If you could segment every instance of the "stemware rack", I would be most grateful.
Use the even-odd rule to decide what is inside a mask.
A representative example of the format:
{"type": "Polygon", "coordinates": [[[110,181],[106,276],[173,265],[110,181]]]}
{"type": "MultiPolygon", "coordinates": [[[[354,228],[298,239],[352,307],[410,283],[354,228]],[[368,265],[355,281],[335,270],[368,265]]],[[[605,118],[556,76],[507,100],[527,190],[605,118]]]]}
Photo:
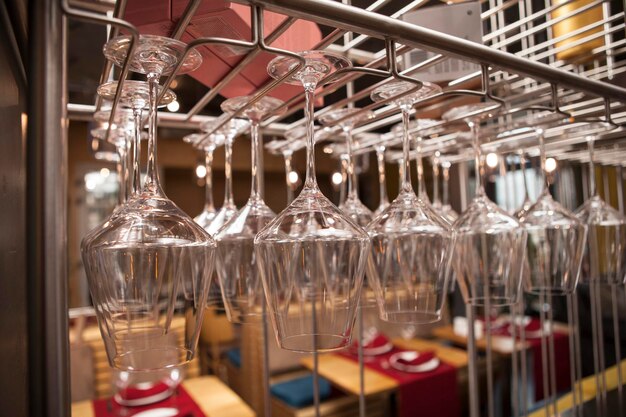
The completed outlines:
{"type": "MultiPolygon", "coordinates": [[[[161,113],[159,119],[165,126],[196,127],[208,118],[198,113],[261,52],[290,55],[291,51],[279,50],[268,45],[298,19],[306,19],[336,28],[313,48],[343,53],[355,62],[355,68],[340,74],[338,82],[330,84],[318,94],[323,97],[345,87],[346,97],[316,112],[316,116],[333,109],[350,106],[368,96],[375,87],[392,79],[414,80],[413,74],[453,58],[478,64],[480,70],[447,83],[442,94],[430,97],[415,106],[415,114],[436,114],[471,97],[483,98],[502,103],[505,110],[497,114],[495,123],[508,123],[529,111],[557,111],[572,117],[578,122],[605,119],[617,125],[626,120],[626,112],[623,105],[626,89],[606,82],[624,72],[624,63],[619,56],[625,52],[626,41],[613,38],[623,27],[624,12],[605,12],[602,20],[556,38],[550,36],[552,26],[569,18],[574,18],[594,5],[609,6],[597,1],[566,12],[557,17],[549,15],[572,2],[565,2],[538,8],[527,2],[499,2],[491,0],[480,16],[487,30],[482,39],[486,46],[409,24],[400,20],[398,16],[425,5],[423,1],[412,1],[391,16],[385,16],[374,12],[389,2],[379,0],[362,9],[330,1],[321,2],[303,1],[239,1],[251,5],[253,41],[249,42],[218,38],[203,38],[189,43],[189,49],[204,44],[227,44],[248,50],[239,63],[185,114],[161,113]],[[574,62],[557,59],[557,55],[566,48],[578,47],[596,39],[602,39],[605,45],[582,53],[574,62]],[[414,49],[427,50],[437,54],[402,71],[398,67],[398,58],[414,49]],[[290,16],[271,33],[263,33],[263,8],[290,16]],[[379,78],[370,86],[353,93],[352,82],[367,75],[379,78]],[[384,47],[375,53],[358,47],[371,38],[384,42],[384,47]],[[508,22],[504,14],[512,7],[518,8],[519,20],[508,22]],[[515,54],[505,51],[518,41],[526,48],[515,54]],[[580,39],[581,31],[594,28],[595,32],[580,39]]],[[[398,122],[399,116],[390,103],[381,102],[366,106],[362,111],[375,110],[375,116],[354,129],[355,135],[367,133],[398,122]]],[[[437,139],[425,143],[424,153],[455,151],[468,147],[457,142],[458,123],[442,122],[437,139]]],[[[264,122],[266,133],[280,136],[286,131],[304,124],[304,119],[287,124],[280,120],[303,108],[303,93],[287,101],[288,110],[282,117],[271,117],[264,122]]],[[[564,127],[546,128],[547,152],[560,154],[575,150],[578,143],[584,142],[584,135],[574,138],[564,138],[564,127]]],[[[533,148],[528,136],[521,135],[502,139],[490,138],[488,148],[504,152],[522,147],[533,148]]],[[[100,23],[112,25],[110,37],[120,28],[134,36],[139,32],[131,25],[119,19],[123,17],[124,2],[116,2],[114,18],[98,17],[100,23]]],[[[399,144],[399,139],[390,133],[367,137],[354,150],[359,153],[371,152],[378,143],[399,144]]],[[[171,36],[180,37],[191,20],[200,0],[191,0],[171,36]]],[[[268,145],[274,153],[286,147],[296,151],[304,146],[303,141],[292,140],[268,145]]],[[[250,105],[273,90],[284,80],[271,80],[253,95],[250,105]]],[[[93,14],[76,10],[70,3],[64,8],[69,17],[95,21],[93,14]]],[[[95,108],[69,104],[70,117],[91,112],[95,108]]],[[[328,146],[326,151],[340,154],[343,150],[341,145],[328,146]]],[[[616,140],[623,135],[621,129],[606,136],[616,140]]],[[[106,63],[101,78],[106,79],[112,67],[106,63]]],[[[396,152],[389,152],[386,159],[395,160],[401,156],[396,152]]],[[[620,146],[610,153],[618,161],[620,146]]],[[[471,154],[460,152],[459,158],[471,159],[471,154]]],[[[165,82],[166,87],[175,78],[175,72],[165,82]]],[[[127,72],[124,67],[119,78],[125,79],[127,72]]],[[[575,158],[576,152],[564,159],[575,158]]],[[[599,152],[599,162],[604,162],[599,152]]]]}
{"type": "MultiPolygon", "coordinates": [[[[196,128],[214,116],[199,114],[260,52],[298,57],[292,52],[275,48],[270,45],[298,19],[306,19],[334,28],[313,49],[323,49],[344,54],[354,62],[355,67],[335,75],[337,82],[320,87],[318,94],[321,98],[337,91],[344,92],[344,98],[316,111],[316,117],[327,111],[363,102],[377,86],[395,79],[417,81],[420,72],[451,59],[477,64],[477,71],[446,83],[441,94],[426,98],[414,107],[416,117],[423,115],[437,118],[448,108],[471,101],[485,100],[500,103],[503,109],[488,123],[503,130],[534,112],[550,112],[573,118],[573,124],[544,127],[547,153],[559,160],[585,162],[588,154],[581,145],[586,142],[585,134],[567,135],[568,127],[591,121],[602,121],[615,125],[617,129],[599,136],[595,155],[597,163],[617,166],[619,175],[626,160],[626,146],[620,141],[626,133],[621,126],[626,122],[626,89],[610,82],[626,71],[626,39],[618,33],[624,32],[625,10],[610,10],[621,6],[596,0],[556,16],[555,12],[573,1],[536,3],[529,0],[508,1],[498,0],[482,0],[483,45],[406,23],[399,19],[402,14],[418,9],[428,3],[422,0],[412,0],[389,17],[375,12],[389,4],[390,0],[374,0],[363,9],[329,0],[236,0],[250,6],[252,26],[251,41],[217,38],[201,38],[189,43],[188,49],[204,44],[225,44],[246,50],[239,63],[185,114],[159,112],[159,123],[164,126],[186,129],[196,128]],[[554,25],[599,5],[603,8],[603,19],[558,37],[551,35],[554,25]],[[604,44],[586,51],[574,60],[562,60],[556,56],[565,49],[578,46],[600,38],[604,44]],[[418,49],[435,53],[428,58],[408,68],[400,69],[403,55],[418,49]],[[284,14],[287,18],[271,33],[264,33],[263,10],[284,14]],[[365,76],[375,79],[368,87],[355,90],[354,81],[365,76]],[[376,52],[362,46],[367,43],[381,46],[376,52]],[[522,46],[516,54],[507,51],[518,44],[522,46]],[[590,35],[579,37],[586,29],[596,29],[590,35]],[[512,20],[509,13],[516,8],[516,18],[512,20]]],[[[397,161],[402,155],[396,148],[401,142],[393,133],[375,133],[400,121],[400,116],[393,104],[384,101],[363,106],[363,111],[373,110],[374,116],[358,125],[353,132],[360,140],[354,151],[358,153],[372,152],[378,145],[387,144],[386,161],[397,161]]],[[[139,35],[138,29],[124,20],[125,0],[115,2],[72,0],[61,0],[60,13],[66,18],[110,26],[109,39],[123,31],[136,41],[139,35]]],[[[471,145],[458,134],[463,125],[460,121],[440,122],[437,135],[424,141],[423,151],[426,156],[439,151],[454,163],[472,160],[471,145]]],[[[285,149],[296,151],[304,147],[304,141],[282,139],[283,134],[304,124],[304,118],[287,124],[283,119],[303,108],[304,95],[300,94],[287,101],[288,111],[280,117],[271,117],[263,122],[265,134],[281,138],[266,145],[269,151],[278,154],[285,149]]],[[[484,135],[483,148],[501,153],[514,152],[522,148],[531,154],[537,150],[534,133],[521,130],[504,137],[484,135]]],[[[180,39],[202,0],[191,0],[169,36],[180,39]]],[[[68,103],[65,110],[70,119],[86,119],[102,106],[99,100],[91,106],[68,103]]],[[[285,78],[269,81],[253,95],[249,105],[270,94],[285,78]]],[[[324,150],[338,157],[345,150],[341,143],[329,143],[324,150]]],[[[127,62],[119,73],[119,91],[129,72],[127,62]]],[[[101,80],[108,80],[112,67],[107,61],[102,71],[101,80]]],[[[162,84],[167,88],[177,75],[175,70],[162,84]]],[[[624,206],[622,189],[618,187],[620,209],[624,206]]],[[[339,119],[328,132],[339,133],[339,119]]],[[[60,42],[67,44],[65,33],[60,42]]],[[[118,98],[111,105],[117,106],[118,98]]]]}

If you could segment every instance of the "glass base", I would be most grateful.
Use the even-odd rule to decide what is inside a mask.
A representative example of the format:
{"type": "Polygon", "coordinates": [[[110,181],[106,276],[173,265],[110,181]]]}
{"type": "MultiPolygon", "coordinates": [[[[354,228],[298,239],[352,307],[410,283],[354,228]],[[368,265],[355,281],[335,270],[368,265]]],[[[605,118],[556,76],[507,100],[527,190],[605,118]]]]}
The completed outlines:
{"type": "Polygon", "coordinates": [[[328,334],[300,334],[302,335],[289,336],[278,340],[279,347],[286,350],[303,353],[311,353],[315,352],[322,353],[331,352],[344,349],[349,346],[351,342],[351,338],[347,336],[343,336],[328,334]]]}
{"type": "Polygon", "coordinates": [[[487,298],[483,297],[477,297],[475,298],[470,298],[466,300],[466,303],[472,306],[477,307],[485,307],[488,303],[490,307],[500,307],[509,306],[517,303],[517,299],[505,297],[491,297],[487,303],[487,298]]]}
{"type": "Polygon", "coordinates": [[[184,365],[192,360],[194,356],[192,350],[178,347],[159,347],[141,350],[134,350],[127,353],[122,353],[113,357],[111,364],[114,368],[129,372],[134,372],[157,371],[176,367],[184,365]]]}
{"type": "Polygon", "coordinates": [[[422,311],[406,311],[390,312],[388,311],[380,315],[381,320],[392,323],[411,324],[428,324],[437,322],[441,320],[441,313],[428,312],[422,311]]]}

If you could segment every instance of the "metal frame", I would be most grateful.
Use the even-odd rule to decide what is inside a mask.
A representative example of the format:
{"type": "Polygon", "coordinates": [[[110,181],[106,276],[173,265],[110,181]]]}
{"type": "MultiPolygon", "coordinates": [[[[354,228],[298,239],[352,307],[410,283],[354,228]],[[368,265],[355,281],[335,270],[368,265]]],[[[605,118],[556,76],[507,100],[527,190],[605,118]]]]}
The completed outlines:
{"type": "MultiPolygon", "coordinates": [[[[604,81],[626,70],[626,62],[615,58],[626,53],[626,39],[614,41],[614,34],[624,29],[624,11],[610,15],[604,2],[598,0],[555,18],[551,16],[539,24],[535,21],[574,1],[570,0],[534,11],[529,0],[489,1],[480,18],[490,30],[483,38],[485,46],[403,22],[398,17],[425,4],[424,0],[413,0],[389,17],[376,13],[389,0],[374,0],[366,10],[329,0],[234,0],[251,6],[251,42],[218,38],[197,39],[189,44],[187,51],[202,44],[225,44],[242,48],[247,51],[238,64],[185,114],[159,113],[159,123],[165,126],[194,129],[214,117],[198,115],[216,95],[262,52],[293,57],[301,62],[292,73],[305,63],[295,53],[274,48],[270,45],[298,19],[310,20],[335,28],[312,49],[326,49],[345,54],[359,66],[333,75],[334,83],[324,85],[317,95],[322,97],[345,88],[346,98],[316,112],[316,117],[333,108],[349,106],[366,97],[378,86],[394,80],[407,80],[421,86],[414,74],[452,58],[478,63],[482,70],[449,82],[442,93],[417,103],[414,110],[416,117],[428,112],[439,113],[472,97],[500,103],[503,109],[486,124],[502,128],[534,112],[560,113],[575,120],[575,124],[543,126],[547,150],[564,160],[584,161],[586,156],[578,147],[585,139],[585,134],[568,135],[568,128],[583,122],[602,120],[617,127],[626,121],[626,89],[604,81]],[[552,26],[601,4],[605,10],[604,19],[559,38],[551,37],[552,26]],[[565,49],[599,38],[604,39],[604,46],[596,48],[574,61],[564,62],[556,56],[565,49]],[[398,67],[398,56],[413,49],[429,50],[437,55],[402,71],[398,67]],[[269,35],[263,32],[263,10],[281,13],[288,17],[269,35]],[[365,75],[373,75],[382,79],[355,93],[352,83],[365,75]],[[385,47],[376,53],[357,48],[372,38],[384,41],[385,47]],[[515,22],[507,23],[503,12],[514,6],[519,6],[520,18],[515,22]],[[603,29],[572,42],[572,37],[594,28],[603,29]],[[523,50],[515,55],[507,51],[520,40],[523,50]],[[539,38],[548,33],[547,40],[539,38]]],[[[397,161],[401,154],[392,148],[400,143],[392,133],[373,133],[400,121],[398,109],[387,101],[366,106],[363,110],[374,110],[375,117],[354,128],[354,134],[363,138],[355,148],[356,153],[367,153],[384,143],[387,161],[397,161]]],[[[124,28],[132,37],[130,56],[138,38],[137,28],[122,20],[127,0],[117,0],[111,17],[101,15],[105,6],[81,0],[62,0],[61,7],[65,17],[113,26],[110,37],[116,36],[118,28],[124,28]]],[[[465,167],[464,161],[472,159],[469,144],[459,141],[460,121],[440,122],[436,135],[415,131],[411,133],[432,136],[424,142],[423,151],[428,155],[438,150],[446,154],[446,159],[465,167]]],[[[536,145],[534,131],[504,137],[483,137],[485,149],[512,153],[522,146],[529,151],[536,145]]],[[[303,108],[304,94],[298,94],[287,102],[288,111],[282,117],[269,117],[263,122],[265,133],[282,136],[305,123],[302,119],[289,124],[279,122],[303,108]]],[[[267,143],[267,150],[277,154],[289,154],[302,148],[305,142],[292,135],[288,139],[267,143]]],[[[180,38],[200,4],[200,0],[191,0],[170,36],[180,38]]],[[[626,146],[619,146],[607,152],[597,151],[598,162],[621,165],[626,158],[626,146]]],[[[67,110],[72,118],[88,118],[101,104],[99,100],[92,106],[67,105],[67,110]]],[[[291,72],[281,79],[269,81],[255,92],[248,106],[259,100],[287,79],[291,72]]],[[[63,167],[63,151],[50,149],[50,144],[43,146],[56,167],[63,167]]],[[[57,215],[64,206],[53,196],[45,195],[54,206],[45,216],[57,215]]],[[[613,142],[624,137],[624,129],[619,128],[601,137],[613,142]]],[[[56,133],[62,134],[62,129],[49,117],[60,116],[52,110],[44,121],[56,133]]],[[[335,157],[345,152],[341,144],[333,143],[324,147],[335,157]]],[[[59,189],[59,181],[66,180],[57,174],[42,182],[59,189]]],[[[128,60],[121,71],[118,94],[128,73],[128,60]]],[[[60,393],[56,416],[65,414],[58,405],[69,397],[65,391],[60,393]]],[[[100,80],[108,80],[112,64],[106,63],[100,80]]],[[[63,358],[60,350],[49,353],[48,360],[63,358]]],[[[46,241],[58,243],[61,236],[57,232],[46,241]]],[[[166,88],[176,76],[175,71],[163,84],[166,88]]],[[[336,126],[319,133],[338,132],[339,119],[336,126]]],[[[61,373],[58,378],[61,387],[68,377],[61,373]]],[[[57,93],[59,84],[57,79],[52,90],[57,93]]],[[[58,340],[57,349],[68,348],[58,340]]],[[[50,274],[63,272],[60,265],[50,274]]],[[[53,310],[58,319],[61,305],[53,310]]],[[[49,295],[60,289],[58,282],[49,295]]],[[[113,104],[114,109],[120,100],[117,96],[113,104]]],[[[43,97],[51,98],[50,91],[43,97]]]]}
{"type": "MultiPolygon", "coordinates": [[[[615,68],[613,60],[610,68],[600,66],[578,76],[570,71],[574,65],[557,61],[555,57],[560,49],[554,46],[563,39],[550,39],[542,43],[531,42],[535,35],[557,23],[586,11],[592,6],[583,6],[559,17],[534,26],[530,22],[571,2],[567,2],[530,13],[511,24],[506,24],[500,15],[517,2],[507,2],[482,13],[481,18],[487,20],[498,14],[499,27],[484,36],[484,41],[493,45],[488,47],[399,21],[398,17],[403,13],[420,7],[424,2],[413,1],[390,17],[383,16],[372,11],[382,7],[387,1],[378,0],[365,10],[328,0],[237,0],[242,3],[251,4],[253,41],[247,42],[216,38],[199,39],[189,44],[189,49],[202,44],[213,43],[236,45],[249,50],[236,67],[220,81],[183,117],[164,113],[161,122],[173,126],[195,127],[199,125],[197,113],[218,94],[220,90],[262,51],[293,56],[290,52],[278,50],[267,46],[300,17],[336,27],[316,48],[327,48],[356,56],[363,60],[372,59],[363,66],[345,72],[319,94],[322,97],[343,87],[348,88],[354,80],[366,74],[382,76],[386,79],[330,106],[334,108],[349,105],[366,96],[378,85],[398,78],[417,82],[410,75],[450,58],[455,57],[481,64],[484,71],[460,78],[449,83],[442,96],[430,98],[416,105],[416,113],[448,107],[464,95],[480,96],[504,103],[509,115],[531,110],[556,110],[544,103],[551,100],[549,91],[557,91],[556,102],[562,102],[561,110],[583,120],[603,114],[609,107],[615,119],[626,117],[624,106],[618,101],[626,98],[626,89],[598,81],[593,78],[626,69],[615,68]],[[395,55],[408,52],[412,47],[438,52],[436,56],[402,72],[396,69],[395,55]],[[271,33],[266,36],[263,31],[261,8],[285,14],[289,17],[271,33]],[[370,53],[353,49],[370,37],[386,40],[386,48],[376,53],[370,53]],[[517,40],[525,40],[530,47],[517,56],[494,48],[505,48],[517,40]],[[497,97],[491,92],[507,83],[516,91],[523,91],[506,97],[497,97]],[[483,86],[480,91],[464,88],[477,77],[481,77],[483,86]],[[506,38],[507,34],[523,26],[528,25],[527,30],[506,38]],[[537,61],[547,57],[552,60],[552,67],[537,61]],[[351,40],[346,36],[352,32],[361,33],[351,40]],[[335,43],[343,37],[344,46],[335,43]],[[377,69],[385,64],[389,71],[377,69]]],[[[377,103],[366,107],[375,110],[375,118],[355,129],[355,134],[368,132],[399,121],[399,115],[394,106],[377,103]]],[[[116,27],[126,27],[134,37],[137,29],[119,19],[123,13],[125,1],[116,4],[113,19],[73,10],[64,2],[65,11],[71,16],[102,23],[110,22],[116,27]]],[[[199,0],[191,0],[173,32],[174,36],[180,36],[196,10],[199,0]]],[[[362,153],[372,151],[377,142],[393,145],[396,140],[390,133],[358,145],[355,151],[362,153]]],[[[281,118],[271,117],[263,123],[273,133],[279,134],[303,124],[303,119],[285,126],[275,123],[281,118]]],[[[623,12],[601,20],[604,30],[601,34],[607,41],[622,25],[610,26],[623,16],[623,12]]],[[[302,141],[288,139],[283,146],[268,146],[274,153],[282,153],[286,147],[293,151],[303,147],[302,141]]],[[[248,105],[252,104],[277,86],[283,80],[272,80],[257,91],[248,105]]],[[[303,95],[298,95],[284,104],[290,108],[283,118],[302,108],[303,95]]],[[[626,42],[605,45],[600,51],[593,51],[594,56],[615,55],[614,45],[620,46],[626,42]]],[[[111,67],[107,64],[103,70],[103,79],[107,77],[111,67]]],[[[570,44],[574,46],[595,37],[588,37],[570,44]]],[[[392,150],[388,154],[392,160],[399,156],[392,150]]],[[[571,33],[571,37],[587,29],[587,27],[571,33]]],[[[169,85],[175,74],[166,79],[165,86],[169,85]]],[[[326,108],[316,112],[316,117],[330,109],[326,108]]],[[[122,83],[126,76],[125,66],[121,75],[122,83]]],[[[341,153],[340,144],[334,152],[341,153]]],[[[452,125],[452,130],[458,130],[458,125],[452,125]]]]}

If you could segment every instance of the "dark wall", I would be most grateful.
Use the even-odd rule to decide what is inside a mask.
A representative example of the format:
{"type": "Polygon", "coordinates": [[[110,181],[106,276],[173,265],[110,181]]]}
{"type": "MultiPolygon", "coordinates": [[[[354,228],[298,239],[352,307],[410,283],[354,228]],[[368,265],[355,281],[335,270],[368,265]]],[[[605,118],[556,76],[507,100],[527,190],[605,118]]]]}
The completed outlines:
{"type": "Polygon", "coordinates": [[[25,139],[21,125],[27,121],[21,116],[26,113],[25,90],[18,67],[18,62],[11,48],[12,42],[12,32],[4,23],[0,23],[0,229],[0,336],[0,410],[2,415],[28,416],[27,394],[28,390],[27,378],[28,364],[26,308],[27,304],[26,247],[26,219],[25,196],[26,182],[25,139]]]}

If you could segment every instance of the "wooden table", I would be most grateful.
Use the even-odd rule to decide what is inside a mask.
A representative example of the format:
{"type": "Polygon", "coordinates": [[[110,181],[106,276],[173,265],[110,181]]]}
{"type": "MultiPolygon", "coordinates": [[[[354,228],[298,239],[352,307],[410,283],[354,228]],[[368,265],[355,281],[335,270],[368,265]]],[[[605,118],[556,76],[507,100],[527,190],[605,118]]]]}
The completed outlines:
{"type": "MultiPolygon", "coordinates": [[[[198,405],[205,415],[209,417],[255,417],[255,414],[251,408],[229,388],[216,377],[212,376],[204,376],[183,381],[182,385],[188,393],[198,405]]],[[[93,417],[95,416],[91,400],[72,403],[71,412],[72,417],[93,417]]]]}
{"type": "MultiPolygon", "coordinates": [[[[455,333],[451,324],[434,328],[432,334],[437,338],[449,341],[459,346],[467,346],[467,337],[455,333]]],[[[492,347],[493,351],[499,354],[507,356],[512,354],[514,345],[511,336],[492,335],[492,347]]],[[[557,332],[567,334],[569,333],[567,326],[561,323],[554,323],[554,330],[557,332]]],[[[476,345],[479,350],[486,350],[486,338],[484,337],[477,340],[476,345]]],[[[531,346],[528,342],[524,345],[521,341],[517,341],[516,344],[518,351],[531,346]]]]}
{"type": "MultiPolygon", "coordinates": [[[[319,374],[346,392],[356,395],[360,393],[359,365],[356,361],[334,354],[319,355],[319,374]]],[[[420,350],[432,350],[443,361],[455,367],[460,368],[467,366],[467,355],[462,349],[444,346],[436,342],[418,339],[405,340],[401,339],[394,339],[393,344],[403,349],[420,350]]],[[[365,395],[376,394],[397,389],[399,385],[398,381],[379,372],[365,367],[364,373],[365,381],[365,395]]],[[[311,356],[302,359],[301,363],[309,369],[313,370],[313,360],[311,356]]]]}
{"type": "MultiPolygon", "coordinates": [[[[582,385],[582,402],[590,401],[596,397],[596,386],[595,375],[592,375],[585,378],[577,383],[582,385]]],[[[617,365],[608,368],[605,372],[608,391],[618,388],[617,365]]],[[[559,414],[571,409],[573,406],[573,397],[571,392],[559,398],[557,402],[557,407],[559,414]]],[[[544,407],[530,414],[530,417],[543,417],[547,414],[544,407]]],[[[626,360],[623,360],[620,365],[623,376],[626,373],[626,360]]]]}

